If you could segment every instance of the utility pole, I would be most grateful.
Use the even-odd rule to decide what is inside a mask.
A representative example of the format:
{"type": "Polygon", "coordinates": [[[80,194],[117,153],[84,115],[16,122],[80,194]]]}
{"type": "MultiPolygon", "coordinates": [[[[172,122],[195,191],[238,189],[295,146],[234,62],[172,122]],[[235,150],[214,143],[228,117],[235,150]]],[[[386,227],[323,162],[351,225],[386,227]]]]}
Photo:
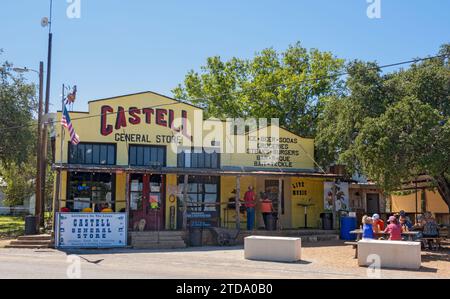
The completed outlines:
{"type": "MultiPolygon", "coordinates": [[[[45,212],[46,176],[47,165],[48,145],[48,130],[47,125],[44,125],[42,137],[41,150],[42,157],[41,162],[41,181],[42,185],[41,192],[41,208],[43,214],[45,212]]],[[[48,115],[49,111],[50,88],[51,84],[51,71],[52,49],[52,0],[50,0],[50,12],[48,25],[49,27],[48,46],[47,69],[46,87],[45,104],[45,115],[48,115]]],[[[40,222],[41,226],[44,226],[44,217],[41,217],[40,222]]]]}
{"type": "Polygon", "coordinates": [[[36,163],[35,202],[35,215],[37,219],[36,224],[36,229],[39,233],[40,220],[42,213],[41,205],[42,199],[41,195],[42,185],[42,178],[41,167],[42,163],[41,159],[42,127],[43,105],[43,81],[44,65],[41,60],[39,68],[39,71],[25,67],[19,67],[13,68],[13,71],[20,73],[24,73],[33,72],[38,74],[39,78],[39,90],[38,111],[37,130],[36,151],[36,155],[37,159],[36,163]]]}
{"type": "Polygon", "coordinates": [[[42,197],[41,196],[42,185],[41,178],[41,154],[42,132],[42,125],[43,103],[43,80],[44,64],[41,60],[39,68],[39,95],[38,114],[37,137],[37,142],[36,149],[37,153],[36,178],[35,201],[35,216],[37,217],[36,226],[38,234],[41,221],[41,218],[43,218],[43,211],[41,208],[42,197]]]}

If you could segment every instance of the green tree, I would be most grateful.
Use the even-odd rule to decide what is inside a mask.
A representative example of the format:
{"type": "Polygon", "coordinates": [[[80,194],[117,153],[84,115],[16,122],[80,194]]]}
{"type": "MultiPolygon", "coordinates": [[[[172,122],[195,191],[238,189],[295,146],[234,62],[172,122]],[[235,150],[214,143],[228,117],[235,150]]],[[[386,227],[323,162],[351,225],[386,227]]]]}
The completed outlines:
{"type": "Polygon", "coordinates": [[[279,53],[273,49],[265,49],[251,59],[245,59],[233,58],[225,62],[219,57],[210,57],[199,73],[192,70],[186,75],[184,83],[173,90],[174,97],[205,108],[205,117],[229,118],[276,118],[280,119],[280,125],[300,135],[311,137],[315,135],[317,120],[322,111],[326,97],[340,94],[342,87],[342,82],[339,76],[333,76],[342,70],[344,61],[335,57],[330,52],[321,52],[317,49],[307,50],[298,43],[289,47],[286,51],[279,53]]]}
{"type": "Polygon", "coordinates": [[[0,173],[0,177],[2,181],[1,191],[5,194],[5,201],[10,206],[21,205],[25,199],[30,197],[34,192],[36,168],[36,121],[33,116],[36,115],[35,86],[27,83],[23,77],[15,75],[12,71],[12,64],[4,61],[0,67],[0,173]]]}
{"type": "Polygon", "coordinates": [[[327,103],[318,125],[316,144],[321,163],[325,166],[335,162],[346,164],[351,172],[356,171],[367,175],[378,182],[387,192],[401,187],[401,182],[413,180],[417,175],[426,174],[434,178],[439,191],[450,207],[450,90],[449,45],[444,45],[440,51],[441,57],[436,58],[413,64],[410,68],[383,75],[374,63],[353,62],[349,66],[349,75],[346,86],[347,91],[345,96],[332,98],[327,103]]]}
{"type": "Polygon", "coordinates": [[[8,167],[0,168],[0,175],[3,181],[0,186],[0,190],[5,194],[5,204],[12,207],[23,204],[25,199],[30,198],[34,194],[35,190],[35,164],[33,160],[33,164],[29,162],[18,165],[14,162],[8,163],[8,167]]]}

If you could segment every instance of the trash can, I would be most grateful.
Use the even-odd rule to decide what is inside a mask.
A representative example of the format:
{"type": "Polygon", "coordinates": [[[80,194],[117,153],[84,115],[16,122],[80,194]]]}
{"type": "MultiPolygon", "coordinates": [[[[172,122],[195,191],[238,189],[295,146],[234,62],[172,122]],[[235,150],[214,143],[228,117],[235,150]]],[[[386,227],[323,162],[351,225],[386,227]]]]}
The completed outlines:
{"type": "Polygon", "coordinates": [[[322,229],[325,230],[333,230],[333,214],[331,213],[322,213],[321,212],[320,217],[322,221],[322,229]]]}
{"type": "Polygon", "coordinates": [[[26,216],[25,219],[25,235],[35,235],[37,234],[36,227],[37,221],[37,217],[33,216],[26,216]]]}
{"type": "Polygon", "coordinates": [[[340,236],[342,240],[345,240],[349,241],[354,240],[356,239],[356,235],[354,235],[350,234],[350,232],[356,229],[357,224],[356,217],[342,217],[341,220],[341,225],[340,236]]]}

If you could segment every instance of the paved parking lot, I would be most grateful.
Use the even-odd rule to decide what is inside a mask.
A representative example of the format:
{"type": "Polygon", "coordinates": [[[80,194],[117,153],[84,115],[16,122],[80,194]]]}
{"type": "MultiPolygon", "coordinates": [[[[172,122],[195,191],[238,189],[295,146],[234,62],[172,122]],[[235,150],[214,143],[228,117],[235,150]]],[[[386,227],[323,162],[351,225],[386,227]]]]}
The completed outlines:
{"type": "MultiPolygon", "coordinates": [[[[74,260],[67,256],[74,254],[80,257],[81,278],[191,278],[208,279],[217,278],[230,279],[235,278],[239,279],[318,278],[367,278],[368,269],[359,267],[354,257],[354,250],[340,241],[328,243],[319,243],[307,245],[302,249],[302,261],[297,263],[279,263],[248,261],[243,258],[243,251],[241,247],[227,248],[208,247],[179,250],[149,251],[141,250],[89,250],[66,252],[51,250],[0,249],[0,278],[67,278],[67,270],[73,270],[74,260]]],[[[436,253],[423,253],[421,271],[381,270],[381,278],[450,278],[450,268],[449,249],[436,253]]]]}

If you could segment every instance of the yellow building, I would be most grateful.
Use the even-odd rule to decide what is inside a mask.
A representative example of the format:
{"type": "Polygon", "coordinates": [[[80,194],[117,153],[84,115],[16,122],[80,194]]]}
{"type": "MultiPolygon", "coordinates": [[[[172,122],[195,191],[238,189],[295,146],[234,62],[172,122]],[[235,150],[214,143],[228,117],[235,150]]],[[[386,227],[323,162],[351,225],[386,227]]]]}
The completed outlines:
{"type": "Polygon", "coordinates": [[[307,227],[319,228],[319,216],[324,210],[323,182],[334,176],[317,172],[313,161],[314,153],[314,140],[300,137],[274,124],[254,126],[257,124],[247,121],[239,130],[239,121],[232,122],[203,119],[203,112],[200,108],[151,92],[145,92],[89,102],[89,112],[70,112],[73,126],[81,141],[76,147],[70,143],[69,133],[58,128],[55,143],[55,168],[57,175],[55,186],[55,206],[57,210],[65,209],[74,212],[80,212],[86,209],[100,211],[107,206],[117,212],[127,213],[129,217],[129,230],[175,230],[195,226],[246,227],[245,203],[236,205],[236,192],[242,201],[249,187],[253,186],[257,197],[255,228],[264,227],[259,201],[264,194],[271,199],[275,213],[279,216],[279,228],[292,229],[304,227],[304,207],[307,206],[308,220],[307,227]]]}

